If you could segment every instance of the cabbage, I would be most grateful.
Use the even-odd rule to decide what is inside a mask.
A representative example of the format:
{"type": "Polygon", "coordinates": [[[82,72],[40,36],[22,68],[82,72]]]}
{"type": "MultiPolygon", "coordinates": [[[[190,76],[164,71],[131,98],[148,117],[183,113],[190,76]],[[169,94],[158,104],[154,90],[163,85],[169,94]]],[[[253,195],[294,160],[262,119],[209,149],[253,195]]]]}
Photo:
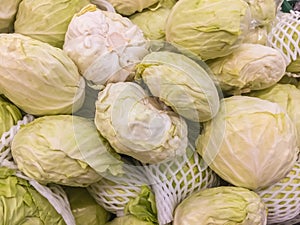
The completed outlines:
{"type": "Polygon", "coordinates": [[[248,4],[242,0],[229,0],[225,1],[219,0],[179,0],[172,9],[166,23],[166,40],[169,42],[187,49],[199,56],[204,60],[220,57],[230,54],[234,49],[238,47],[247,33],[250,25],[251,19],[250,10],[248,4]]]}
{"type": "Polygon", "coordinates": [[[204,67],[182,54],[163,51],[161,52],[153,52],[145,56],[141,62],[137,66],[137,80],[140,76],[153,95],[159,98],[163,102],[179,114],[192,121],[201,122],[209,120],[216,114],[219,108],[219,98],[218,91],[212,79],[204,67]]]}
{"type": "Polygon", "coordinates": [[[37,115],[70,114],[78,110],[83,105],[85,94],[85,81],[80,75],[76,66],[70,58],[60,49],[50,45],[23,35],[22,34],[0,34],[0,93],[4,94],[8,99],[25,112],[30,114],[37,115]]]}
{"type": "Polygon", "coordinates": [[[123,15],[129,16],[136,12],[141,12],[142,10],[154,5],[154,4],[159,2],[161,0],[106,0],[111,3],[114,8],[115,8],[117,12],[123,15]]]}
{"type": "Polygon", "coordinates": [[[7,131],[14,125],[18,122],[18,120],[22,119],[22,115],[20,110],[13,104],[5,99],[1,97],[0,98],[0,135],[1,137],[3,133],[7,131]]]}
{"type": "Polygon", "coordinates": [[[279,104],[253,97],[243,96],[233,96],[222,99],[220,110],[214,118],[204,124],[204,130],[199,136],[196,143],[197,150],[210,167],[222,178],[226,181],[234,185],[256,190],[267,187],[283,178],[292,168],[297,158],[298,153],[297,142],[297,131],[295,126],[287,114],[285,110],[281,108],[279,104]]]}
{"type": "Polygon", "coordinates": [[[150,40],[165,40],[165,23],[168,16],[172,9],[164,7],[161,7],[156,10],[145,10],[141,12],[137,13],[134,14],[129,17],[131,21],[139,27],[143,32],[145,37],[150,40]]]}
{"type": "Polygon", "coordinates": [[[132,215],[127,215],[125,216],[117,217],[111,221],[106,224],[107,225],[156,225],[156,223],[149,222],[141,220],[136,217],[132,215]]]}
{"type": "Polygon", "coordinates": [[[108,212],[95,201],[90,195],[86,188],[76,187],[69,187],[65,186],[64,189],[67,195],[70,205],[73,214],[75,218],[76,224],[81,225],[81,224],[88,225],[105,225],[108,220],[109,220],[111,216],[112,215],[108,212]]]}
{"type": "Polygon", "coordinates": [[[277,7],[276,0],[243,0],[248,3],[251,11],[251,14],[252,18],[257,25],[265,25],[270,26],[273,21],[275,20],[277,11],[277,7]]]}
{"type": "Polygon", "coordinates": [[[0,33],[9,33],[14,32],[14,26],[15,18],[19,5],[22,0],[8,0],[10,1],[5,0],[1,0],[0,3],[0,33]]]}
{"type": "Polygon", "coordinates": [[[23,179],[16,176],[16,171],[5,167],[0,167],[0,212],[1,224],[4,225],[20,224],[21,225],[36,225],[47,224],[64,225],[66,224],[61,216],[54,208],[49,202],[46,198],[45,198],[30,185],[28,181],[23,179]]]}
{"type": "Polygon", "coordinates": [[[69,24],[74,14],[87,4],[89,4],[89,0],[22,0],[17,13],[16,20],[14,24],[16,33],[19,33],[50,44],[51,45],[57,47],[62,48],[64,41],[65,34],[67,30],[69,24]]]}
{"type": "Polygon", "coordinates": [[[286,63],[283,57],[279,51],[270,47],[258,44],[251,44],[245,43],[240,45],[240,47],[234,50],[230,55],[216,59],[207,61],[208,65],[218,81],[223,92],[229,94],[237,94],[249,92],[252,90],[259,90],[267,88],[277,83],[285,74],[286,63]]]}
{"type": "Polygon", "coordinates": [[[297,130],[297,143],[300,148],[300,111],[298,108],[300,105],[300,90],[295,86],[291,84],[280,84],[278,83],[271,87],[266,89],[249,93],[249,96],[257,97],[263,99],[276,103],[278,103],[287,113],[295,125],[297,130]]]}
{"type": "Polygon", "coordinates": [[[131,82],[120,82],[112,84],[108,84],[103,91],[99,92],[98,98],[96,102],[96,108],[95,123],[97,128],[100,132],[109,142],[116,152],[130,156],[144,163],[156,163],[165,160],[169,160],[176,156],[184,153],[187,146],[187,126],[184,120],[172,111],[164,111],[161,107],[155,100],[147,96],[145,91],[138,84],[131,82]]]}
{"type": "Polygon", "coordinates": [[[243,40],[243,43],[249,43],[256,44],[267,45],[268,32],[266,27],[264,26],[257,26],[257,27],[250,28],[248,33],[243,40]]]}
{"type": "Polygon", "coordinates": [[[142,31],[127,18],[113,12],[104,11],[97,9],[96,5],[89,4],[73,17],[69,25],[66,35],[63,49],[76,64],[81,74],[93,85],[97,88],[101,88],[108,83],[113,82],[124,81],[132,75],[135,63],[141,59],[147,52],[147,48],[142,31]]]}
{"type": "Polygon", "coordinates": [[[209,188],[194,193],[179,204],[175,211],[173,225],[208,225],[212,224],[217,225],[229,224],[236,225],[267,225],[267,210],[261,198],[254,192],[244,188],[227,186],[219,186],[221,187],[209,188]]]}
{"type": "Polygon", "coordinates": [[[53,183],[71,186],[87,186],[100,180],[105,173],[117,175],[122,172],[122,162],[112,156],[113,151],[105,140],[101,137],[92,120],[76,116],[66,115],[58,115],[56,116],[46,116],[38,118],[31,122],[25,125],[18,131],[13,140],[11,146],[12,155],[19,169],[26,175],[31,178],[36,180],[41,183],[53,183]]]}

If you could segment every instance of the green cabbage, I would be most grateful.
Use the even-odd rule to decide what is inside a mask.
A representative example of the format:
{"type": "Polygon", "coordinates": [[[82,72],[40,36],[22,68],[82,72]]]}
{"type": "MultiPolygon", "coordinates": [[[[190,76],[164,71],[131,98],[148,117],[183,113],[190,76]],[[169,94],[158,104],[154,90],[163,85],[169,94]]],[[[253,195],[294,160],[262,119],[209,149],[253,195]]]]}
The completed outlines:
{"type": "Polygon", "coordinates": [[[0,96],[0,135],[1,137],[3,133],[7,131],[14,125],[16,125],[17,121],[23,118],[20,110],[13,104],[0,96]]]}
{"type": "Polygon", "coordinates": [[[67,30],[69,24],[74,14],[78,12],[81,8],[88,4],[89,4],[89,0],[22,0],[17,13],[16,20],[14,24],[16,33],[19,33],[50,44],[56,47],[62,48],[64,42],[65,34],[67,30]]]}
{"type": "Polygon", "coordinates": [[[20,34],[12,33],[14,34],[0,34],[0,93],[4,94],[8,99],[25,112],[35,115],[70,114],[78,110],[83,105],[85,94],[85,81],[80,75],[76,66],[72,60],[60,49],[45,43],[20,34]]]}
{"type": "Polygon", "coordinates": [[[292,168],[297,159],[298,152],[297,141],[297,131],[295,125],[286,112],[279,104],[253,97],[243,96],[234,96],[222,99],[220,110],[216,116],[211,120],[205,123],[203,131],[199,136],[196,142],[196,149],[210,167],[222,178],[226,181],[234,185],[256,190],[267,187],[283,178],[292,168]]]}
{"type": "Polygon", "coordinates": [[[12,155],[19,169],[26,175],[42,183],[54,183],[71,186],[87,186],[100,180],[104,174],[109,173],[116,175],[122,172],[122,163],[116,158],[114,158],[112,154],[116,155],[105,140],[101,137],[92,120],[76,116],[66,115],[58,115],[56,116],[46,116],[38,118],[22,127],[17,133],[13,139],[11,147],[12,155]]]}
{"type": "Polygon", "coordinates": [[[222,225],[226,224],[235,225],[266,225],[267,221],[267,210],[261,198],[254,192],[244,188],[227,186],[219,186],[221,187],[209,188],[194,193],[179,204],[175,211],[173,225],[208,225],[212,224],[217,225],[222,225]]]}
{"type": "Polygon", "coordinates": [[[223,92],[227,94],[239,94],[249,92],[252,90],[259,90],[267,88],[277,83],[285,74],[286,63],[283,57],[279,51],[270,47],[258,44],[243,43],[229,55],[212,60],[207,61],[208,65],[218,81],[223,92]]]}
{"type": "Polygon", "coordinates": [[[1,0],[0,3],[0,33],[10,33],[14,32],[14,26],[15,18],[19,5],[22,0],[8,0],[10,1],[5,0],[1,0]]]}
{"type": "Polygon", "coordinates": [[[66,225],[62,217],[54,208],[49,202],[48,200],[41,195],[30,185],[28,181],[20,178],[16,176],[16,171],[5,167],[0,167],[0,215],[1,225],[40,225],[45,224],[66,225]]]}
{"type": "Polygon", "coordinates": [[[225,1],[219,0],[179,0],[172,9],[166,23],[166,39],[167,41],[187,49],[199,56],[204,60],[220,57],[230,54],[234,49],[238,47],[247,33],[250,25],[251,19],[250,9],[247,3],[242,0],[229,0],[225,1]]]}
{"type": "Polygon", "coordinates": [[[76,187],[69,187],[65,186],[64,189],[67,195],[70,205],[73,214],[77,225],[105,225],[107,221],[111,218],[111,214],[108,212],[95,201],[90,195],[86,188],[76,187]]]}
{"type": "Polygon", "coordinates": [[[218,91],[212,79],[204,68],[199,64],[182,54],[164,51],[159,52],[153,52],[145,56],[141,62],[137,66],[137,71],[136,80],[141,77],[153,95],[159,98],[163,102],[179,114],[192,121],[201,122],[209,120],[218,112],[219,106],[219,98],[218,91]]]}
{"type": "Polygon", "coordinates": [[[295,86],[291,84],[280,84],[278,83],[271,87],[266,89],[249,93],[249,96],[257,97],[263,99],[279,104],[287,113],[295,125],[297,130],[297,141],[299,148],[300,146],[300,110],[297,108],[300,107],[300,90],[295,86]]]}
{"type": "Polygon", "coordinates": [[[95,125],[100,132],[109,142],[116,152],[130,156],[144,163],[156,163],[165,160],[169,160],[184,153],[187,146],[187,126],[184,120],[172,111],[164,110],[162,106],[152,98],[148,96],[142,87],[135,83],[130,82],[109,83],[99,94],[96,103],[95,125]]]}

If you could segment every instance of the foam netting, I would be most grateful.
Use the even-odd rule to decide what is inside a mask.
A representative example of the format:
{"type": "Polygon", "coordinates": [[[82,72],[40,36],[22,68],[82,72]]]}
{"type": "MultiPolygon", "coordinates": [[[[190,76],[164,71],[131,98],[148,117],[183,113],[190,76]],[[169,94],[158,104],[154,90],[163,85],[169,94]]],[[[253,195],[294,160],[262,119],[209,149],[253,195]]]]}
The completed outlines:
{"type": "Polygon", "coordinates": [[[151,186],[156,198],[156,204],[159,224],[163,225],[171,223],[173,219],[174,210],[179,203],[193,192],[211,187],[218,186],[220,181],[218,177],[204,162],[200,156],[190,144],[185,155],[178,157],[174,160],[157,164],[146,165],[144,166],[146,175],[151,183],[151,186]]]}
{"type": "Polygon", "coordinates": [[[17,170],[16,175],[19,177],[28,181],[40,194],[46,198],[55,209],[63,218],[66,224],[67,225],[76,225],[74,216],[73,216],[67,196],[65,192],[61,186],[55,184],[43,185],[32,179],[23,174],[18,168],[12,157],[11,152],[11,144],[14,137],[18,131],[21,127],[21,126],[29,123],[35,119],[32,115],[26,114],[22,119],[18,121],[16,125],[12,126],[9,131],[5,132],[1,137],[0,146],[0,166],[7,167],[17,170]]]}
{"type": "Polygon", "coordinates": [[[142,185],[148,185],[149,183],[143,172],[143,168],[141,166],[127,163],[123,167],[124,172],[122,176],[107,176],[96,183],[90,185],[87,189],[91,195],[96,201],[100,205],[108,211],[113,213],[119,216],[123,216],[125,208],[130,199],[137,197],[141,191],[142,185]]]}
{"type": "Polygon", "coordinates": [[[278,13],[278,15],[275,24],[272,29],[268,36],[267,41],[268,45],[280,51],[285,59],[287,66],[291,62],[297,59],[298,56],[300,56],[300,50],[299,46],[300,38],[300,29],[297,27],[300,26],[300,12],[296,11],[290,11],[290,13],[278,13]]]}
{"type": "MultiPolygon", "coordinates": [[[[300,162],[296,162],[296,163],[292,169],[285,178],[267,188],[263,190],[258,192],[261,197],[265,203],[265,204],[268,209],[268,224],[281,224],[284,222],[289,223],[289,225],[294,224],[290,220],[294,218],[300,214],[300,162]]],[[[300,217],[296,222],[300,222],[300,217]]]]}

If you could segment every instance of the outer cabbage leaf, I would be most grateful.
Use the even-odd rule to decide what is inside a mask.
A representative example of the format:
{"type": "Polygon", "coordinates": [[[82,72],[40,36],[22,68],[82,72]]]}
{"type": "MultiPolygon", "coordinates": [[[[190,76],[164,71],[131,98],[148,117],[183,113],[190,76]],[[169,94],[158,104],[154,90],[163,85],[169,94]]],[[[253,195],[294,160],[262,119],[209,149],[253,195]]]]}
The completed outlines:
{"type": "Polygon", "coordinates": [[[109,142],[116,152],[128,155],[144,163],[154,163],[170,159],[176,156],[184,153],[187,146],[187,126],[184,120],[172,111],[163,110],[153,99],[148,97],[142,87],[135,83],[131,82],[120,82],[113,84],[108,84],[104,90],[99,93],[96,103],[96,108],[95,123],[97,128],[100,132],[109,142]]]}
{"type": "Polygon", "coordinates": [[[18,120],[22,119],[22,115],[20,110],[13,104],[7,100],[1,97],[0,98],[0,135],[1,137],[3,133],[9,130],[12,126],[16,124],[18,120]]]}
{"type": "Polygon", "coordinates": [[[71,186],[87,186],[98,181],[102,178],[99,174],[111,173],[115,175],[122,172],[122,162],[115,158],[109,145],[99,133],[96,128],[92,120],[76,116],[66,115],[59,115],[55,116],[46,116],[38,118],[22,127],[15,136],[12,142],[11,149],[13,157],[19,169],[26,175],[42,183],[54,183],[71,186]]]}
{"type": "Polygon", "coordinates": [[[15,32],[19,33],[50,44],[51,45],[57,47],[62,48],[64,42],[65,34],[67,30],[69,24],[74,14],[78,12],[81,8],[88,4],[89,4],[89,0],[22,0],[19,6],[14,27],[15,25],[15,32]]]}
{"type": "Polygon", "coordinates": [[[267,225],[267,210],[261,198],[256,193],[245,188],[226,186],[219,186],[221,187],[209,188],[194,193],[179,204],[175,211],[174,220],[173,225],[197,225],[199,224],[206,225],[212,224],[217,225],[229,224],[236,225],[267,225]]]}
{"type": "Polygon", "coordinates": [[[297,159],[299,150],[297,146],[297,131],[294,124],[284,109],[283,109],[276,103],[254,97],[242,96],[233,96],[222,99],[220,110],[214,118],[204,124],[204,130],[199,136],[196,142],[198,152],[212,169],[222,178],[226,181],[234,185],[248,188],[254,190],[264,188],[282,179],[292,168],[297,159]]]}
{"type": "Polygon", "coordinates": [[[8,99],[21,109],[27,113],[35,115],[70,114],[78,110],[83,105],[85,94],[85,81],[80,75],[76,66],[72,60],[60,49],[50,45],[23,35],[14,33],[15,34],[0,34],[0,93],[4,94],[8,99]]]}
{"type": "Polygon", "coordinates": [[[0,212],[1,224],[4,225],[18,224],[27,225],[36,225],[49,224],[66,225],[62,217],[54,208],[49,202],[48,200],[41,195],[30,185],[28,181],[20,178],[15,175],[15,171],[11,169],[4,167],[0,167],[0,212]]]}

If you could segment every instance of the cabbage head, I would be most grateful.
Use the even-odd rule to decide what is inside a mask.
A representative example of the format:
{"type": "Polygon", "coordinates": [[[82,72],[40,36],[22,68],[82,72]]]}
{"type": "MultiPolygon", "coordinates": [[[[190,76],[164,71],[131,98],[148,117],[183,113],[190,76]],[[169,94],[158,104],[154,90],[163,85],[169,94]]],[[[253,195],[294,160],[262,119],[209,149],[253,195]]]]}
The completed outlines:
{"type": "Polygon", "coordinates": [[[48,116],[40,117],[29,123],[21,127],[13,139],[11,147],[12,155],[19,169],[27,176],[43,184],[52,183],[60,184],[70,186],[87,186],[100,180],[105,173],[117,175],[122,172],[122,163],[118,159],[114,157],[112,150],[106,141],[98,132],[92,120],[77,116],[65,115],[57,115],[53,116],[48,116]]]}
{"type": "Polygon", "coordinates": [[[251,19],[250,9],[247,3],[243,0],[229,0],[225,1],[219,0],[180,0],[173,7],[166,23],[166,40],[174,45],[178,45],[194,53],[204,60],[220,57],[230,54],[234,49],[238,47],[247,33],[250,25],[251,19]]]}
{"type": "Polygon", "coordinates": [[[184,153],[187,146],[187,126],[184,120],[171,110],[164,110],[160,104],[152,98],[148,96],[141,86],[132,82],[120,82],[108,84],[104,90],[100,91],[96,103],[95,125],[100,132],[109,142],[116,152],[130,156],[144,163],[156,163],[164,160],[168,160],[176,156],[184,153]]]}
{"type": "Polygon", "coordinates": [[[252,28],[250,28],[248,33],[243,40],[243,43],[249,43],[256,44],[267,45],[268,32],[267,27],[263,26],[257,26],[252,28]]]}
{"type": "Polygon", "coordinates": [[[157,97],[176,112],[186,118],[193,121],[200,122],[210,120],[219,111],[219,98],[218,91],[212,79],[204,67],[182,54],[164,51],[159,52],[153,52],[145,56],[141,62],[137,66],[137,72],[136,79],[142,78],[143,81],[147,86],[153,95],[157,97]]]}
{"type": "Polygon", "coordinates": [[[295,125],[286,112],[279,104],[253,97],[243,96],[234,96],[222,99],[220,110],[216,116],[211,120],[205,123],[203,131],[199,136],[196,142],[196,149],[210,167],[222,178],[226,181],[234,185],[256,190],[264,188],[282,179],[292,168],[297,159],[298,152],[297,141],[297,131],[295,125]]]}
{"type": "Polygon", "coordinates": [[[209,188],[195,192],[179,204],[175,211],[173,225],[208,225],[212,224],[217,225],[229,224],[234,225],[267,225],[267,210],[261,198],[256,193],[245,188],[229,186],[221,186],[219,187],[209,188]]]}
{"type": "Polygon", "coordinates": [[[55,47],[62,48],[64,42],[65,34],[67,30],[69,24],[74,14],[78,12],[81,8],[88,4],[89,4],[89,0],[22,0],[19,7],[14,25],[16,33],[19,33],[47,43],[55,47]]]}
{"type": "Polygon", "coordinates": [[[0,95],[0,135],[1,137],[3,133],[9,130],[12,126],[17,124],[18,120],[20,120],[22,119],[22,115],[20,110],[13,104],[4,98],[3,99],[0,95]]]}
{"type": "Polygon", "coordinates": [[[297,130],[297,141],[299,148],[300,146],[300,111],[298,108],[300,105],[300,90],[295,86],[291,84],[282,84],[278,83],[271,87],[263,90],[250,92],[249,96],[257,97],[261,99],[263,99],[279,104],[287,113],[295,125],[297,130]]]}
{"type": "Polygon", "coordinates": [[[255,44],[243,43],[229,55],[216,59],[207,61],[208,65],[218,81],[220,86],[224,93],[229,94],[239,94],[249,92],[252,90],[259,90],[267,88],[277,83],[285,74],[286,63],[283,57],[279,51],[273,48],[259,44],[255,44]]]}
{"type": "Polygon", "coordinates": [[[118,13],[123,14],[121,15],[129,16],[135,13],[136,12],[140,12],[144,9],[145,9],[154,5],[156,6],[156,3],[159,3],[160,0],[107,0],[108,2],[112,4],[112,5],[118,13]]]}
{"type": "Polygon", "coordinates": [[[71,187],[65,186],[64,189],[67,195],[70,205],[72,213],[74,216],[76,223],[76,224],[81,225],[81,224],[88,225],[105,225],[107,221],[111,218],[111,214],[108,212],[94,200],[87,190],[86,188],[78,187],[71,187]]]}
{"type": "Polygon", "coordinates": [[[277,12],[277,7],[276,0],[243,0],[248,3],[251,11],[251,14],[253,21],[254,19],[253,23],[255,23],[258,25],[268,26],[270,27],[272,22],[275,20],[277,12]]]}
{"type": "Polygon", "coordinates": [[[23,179],[16,176],[16,171],[5,167],[0,167],[0,216],[2,225],[10,225],[14,224],[23,225],[34,225],[49,224],[64,225],[66,224],[61,216],[54,208],[45,197],[44,197],[31,186],[28,181],[23,179]]]}
{"type": "Polygon", "coordinates": [[[156,225],[156,223],[148,222],[149,221],[144,221],[132,215],[124,215],[126,216],[117,217],[115,218],[111,221],[105,224],[106,225],[156,225]]]}
{"type": "Polygon", "coordinates": [[[0,0],[0,33],[10,33],[14,32],[14,25],[16,14],[18,10],[19,5],[22,0],[8,0],[10,1],[4,0],[0,0]]]}
{"type": "Polygon", "coordinates": [[[64,114],[70,114],[78,110],[83,104],[85,96],[85,82],[83,77],[78,73],[78,69],[74,63],[63,51],[48,44],[20,34],[12,33],[14,34],[0,34],[0,93],[5,95],[8,99],[25,112],[31,114],[39,116],[43,115],[64,114]]]}
{"type": "Polygon", "coordinates": [[[80,12],[74,15],[69,25],[65,38],[63,49],[76,64],[80,72],[89,82],[93,86],[100,89],[108,83],[128,80],[133,72],[135,63],[140,60],[147,52],[146,40],[141,29],[130,21],[129,18],[121,16],[120,14],[108,11],[104,11],[97,8],[96,5],[90,4],[83,8],[80,12]]]}
{"type": "Polygon", "coordinates": [[[165,22],[171,11],[171,8],[161,7],[156,10],[150,10],[150,9],[137,13],[134,14],[129,17],[131,21],[139,27],[143,32],[145,37],[150,40],[165,40],[165,22]]]}

